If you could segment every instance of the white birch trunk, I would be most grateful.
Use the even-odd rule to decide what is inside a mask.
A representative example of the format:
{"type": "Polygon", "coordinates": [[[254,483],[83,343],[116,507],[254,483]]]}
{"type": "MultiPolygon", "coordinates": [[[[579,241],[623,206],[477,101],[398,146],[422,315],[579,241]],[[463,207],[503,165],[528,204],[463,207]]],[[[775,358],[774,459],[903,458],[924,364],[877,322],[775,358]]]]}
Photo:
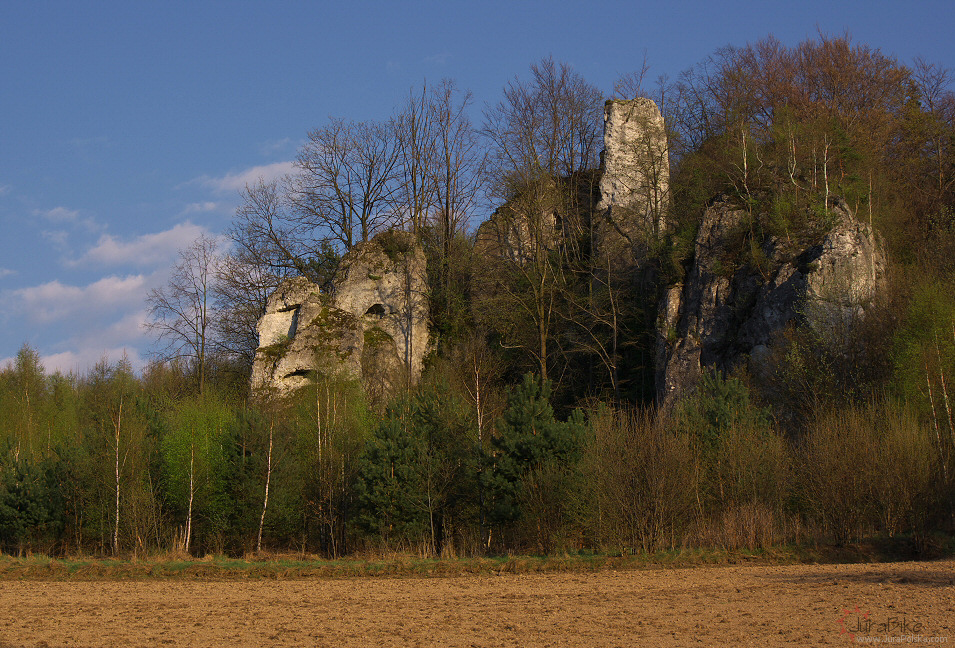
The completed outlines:
{"type": "Polygon", "coordinates": [[[190,552],[191,542],[191,536],[193,513],[193,506],[195,489],[194,476],[194,459],[195,447],[193,442],[190,447],[190,462],[189,485],[189,494],[187,519],[184,549],[187,554],[190,552]]]}
{"type": "Polygon", "coordinates": [[[823,173],[824,177],[824,186],[825,196],[824,209],[826,214],[828,214],[829,185],[828,180],[828,153],[829,145],[828,137],[826,137],[824,145],[823,173]]]}
{"type": "Polygon", "coordinates": [[[263,530],[269,496],[270,481],[272,466],[273,435],[274,423],[270,423],[269,438],[269,445],[267,459],[267,469],[263,507],[258,532],[256,553],[260,553],[261,549],[263,530]]]}
{"type": "Polygon", "coordinates": [[[114,431],[115,461],[115,509],[113,539],[113,554],[118,555],[118,542],[120,515],[120,446],[122,410],[123,402],[121,397],[114,431]]]}

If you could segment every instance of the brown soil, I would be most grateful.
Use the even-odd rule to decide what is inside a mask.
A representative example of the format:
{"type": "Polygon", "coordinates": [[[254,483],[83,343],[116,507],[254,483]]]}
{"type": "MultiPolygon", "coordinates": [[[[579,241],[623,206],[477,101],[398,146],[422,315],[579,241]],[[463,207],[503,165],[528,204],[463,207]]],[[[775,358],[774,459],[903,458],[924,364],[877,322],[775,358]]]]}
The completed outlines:
{"type": "Polygon", "coordinates": [[[155,580],[79,582],[8,581],[0,583],[0,646],[481,646],[552,646],[845,645],[874,637],[898,643],[913,635],[949,644],[955,643],[955,560],[933,562],[864,565],[728,566],[527,575],[466,576],[445,578],[369,578],[238,581],[155,580]]]}

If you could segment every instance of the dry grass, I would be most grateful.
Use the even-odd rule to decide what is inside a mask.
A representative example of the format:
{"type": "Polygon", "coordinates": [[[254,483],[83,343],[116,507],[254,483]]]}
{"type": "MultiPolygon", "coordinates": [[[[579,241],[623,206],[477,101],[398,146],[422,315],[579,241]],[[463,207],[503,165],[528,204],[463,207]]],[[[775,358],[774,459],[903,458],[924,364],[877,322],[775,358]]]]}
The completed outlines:
{"type": "MultiPolygon", "coordinates": [[[[724,521],[729,527],[721,545],[714,548],[685,548],[651,553],[571,554],[544,556],[505,556],[447,559],[428,559],[409,554],[368,554],[336,560],[301,554],[266,554],[246,556],[242,559],[208,555],[200,558],[186,558],[173,554],[113,559],[83,556],[56,558],[35,555],[23,557],[0,555],[0,580],[83,581],[144,580],[237,580],[378,577],[451,577],[484,574],[528,574],[643,569],[749,563],[780,565],[803,563],[881,562],[903,559],[955,556],[955,540],[946,537],[937,539],[929,553],[917,553],[918,548],[909,538],[899,537],[841,546],[826,545],[768,546],[754,550],[744,547],[759,543],[758,537],[744,539],[738,536],[755,532],[773,534],[764,528],[765,521],[741,513],[744,518],[724,521]]],[[[763,517],[757,512],[751,512],[757,518],[763,517]]]]}

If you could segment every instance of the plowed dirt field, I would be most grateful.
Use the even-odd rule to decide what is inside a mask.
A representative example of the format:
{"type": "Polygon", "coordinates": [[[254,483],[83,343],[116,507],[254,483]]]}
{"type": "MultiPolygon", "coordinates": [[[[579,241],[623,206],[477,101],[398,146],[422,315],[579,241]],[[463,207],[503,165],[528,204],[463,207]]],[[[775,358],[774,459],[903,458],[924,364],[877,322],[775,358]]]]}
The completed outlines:
{"type": "Polygon", "coordinates": [[[955,561],[948,561],[865,565],[742,565],[529,575],[466,576],[442,578],[365,578],[235,581],[139,580],[78,582],[0,581],[0,647],[41,646],[531,646],[801,646],[888,643],[955,644],[955,561]]]}

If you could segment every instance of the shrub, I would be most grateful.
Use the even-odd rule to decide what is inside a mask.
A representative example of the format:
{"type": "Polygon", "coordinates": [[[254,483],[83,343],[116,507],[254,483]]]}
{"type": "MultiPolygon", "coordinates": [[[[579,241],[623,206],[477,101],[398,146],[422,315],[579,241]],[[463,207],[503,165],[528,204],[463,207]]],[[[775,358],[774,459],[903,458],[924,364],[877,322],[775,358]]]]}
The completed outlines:
{"type": "Polygon", "coordinates": [[[716,538],[723,544],[753,548],[774,543],[787,517],[786,505],[791,483],[790,455],[785,439],[773,428],[768,410],[751,402],[747,387],[737,378],[723,378],[716,372],[705,374],[695,393],[686,398],[677,408],[669,425],[688,439],[692,450],[690,458],[698,466],[697,497],[699,502],[700,528],[704,541],[716,538]]]}
{"type": "Polygon", "coordinates": [[[584,454],[581,471],[587,476],[586,504],[587,529],[595,545],[608,549],[625,549],[649,552],[676,547],[696,515],[699,472],[690,438],[657,425],[649,411],[631,411],[600,408],[591,415],[593,437],[584,454]]]}
{"type": "Polygon", "coordinates": [[[487,496],[489,520],[510,528],[518,537],[535,538],[538,549],[545,551],[552,549],[558,540],[553,533],[555,526],[566,530],[579,482],[578,463],[587,429],[580,411],[576,410],[565,423],[557,421],[550,404],[551,386],[548,380],[541,381],[532,374],[526,374],[522,383],[509,394],[507,408],[498,424],[497,436],[492,439],[492,456],[487,459],[491,469],[484,473],[483,483],[487,496]],[[522,525],[513,525],[521,519],[522,525]]]}
{"type": "Polygon", "coordinates": [[[884,401],[861,406],[852,405],[822,412],[814,419],[800,449],[802,470],[799,478],[801,499],[806,514],[821,526],[828,538],[839,543],[847,543],[874,532],[890,535],[909,532],[919,535],[925,531],[930,520],[951,507],[950,488],[939,488],[943,471],[940,454],[927,427],[920,424],[909,407],[892,401],[884,401]]]}

